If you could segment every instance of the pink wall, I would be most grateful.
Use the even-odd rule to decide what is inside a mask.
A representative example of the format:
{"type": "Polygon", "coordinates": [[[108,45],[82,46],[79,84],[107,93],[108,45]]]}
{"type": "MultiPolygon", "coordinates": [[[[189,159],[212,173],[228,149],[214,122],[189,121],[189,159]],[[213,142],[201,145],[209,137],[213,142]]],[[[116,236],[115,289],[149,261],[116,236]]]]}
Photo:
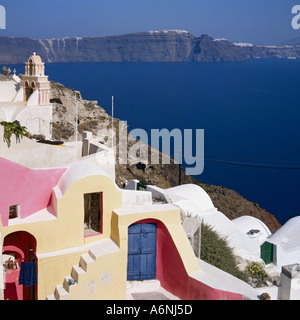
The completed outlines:
{"type": "Polygon", "coordinates": [[[25,218],[36,212],[48,207],[51,202],[51,192],[54,186],[55,187],[65,171],[65,168],[57,169],[46,169],[36,170],[28,168],[0,157],[0,212],[3,226],[7,226],[9,217],[9,207],[15,205],[20,205],[20,212],[21,218],[25,218]]]}
{"type": "Polygon", "coordinates": [[[156,277],[164,288],[178,297],[183,300],[243,300],[243,295],[235,293],[219,290],[211,287],[189,276],[186,271],[180,255],[166,226],[160,221],[152,219],[142,220],[136,223],[157,223],[157,246],[156,269],[156,277]]]}

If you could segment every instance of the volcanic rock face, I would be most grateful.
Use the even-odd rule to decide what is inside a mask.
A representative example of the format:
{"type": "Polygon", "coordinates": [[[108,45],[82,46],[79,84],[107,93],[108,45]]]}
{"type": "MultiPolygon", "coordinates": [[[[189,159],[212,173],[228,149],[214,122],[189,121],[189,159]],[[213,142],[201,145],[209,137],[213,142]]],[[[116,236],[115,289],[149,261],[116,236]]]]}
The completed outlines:
{"type": "Polygon", "coordinates": [[[257,46],[250,44],[237,44],[225,39],[214,39],[205,34],[197,38],[185,30],[171,30],[169,31],[154,31],[115,36],[97,37],[83,37],[52,39],[39,39],[4,37],[0,37],[0,63],[5,64],[9,64],[24,63],[34,51],[38,53],[44,62],[154,62],[208,62],[231,61],[243,61],[256,58],[283,58],[300,57],[300,45],[262,46],[257,46]]]}
{"type": "MultiPolygon", "coordinates": [[[[99,105],[97,101],[89,101],[82,99],[80,93],[71,89],[65,87],[58,83],[51,82],[51,101],[53,104],[53,138],[58,140],[69,141],[74,141],[75,100],[78,108],[78,130],[79,134],[78,139],[81,139],[81,133],[86,130],[91,131],[95,136],[99,136],[99,132],[107,130],[111,131],[112,119],[99,105]]],[[[262,208],[257,204],[249,201],[240,195],[235,191],[224,187],[205,184],[192,177],[187,175],[181,167],[181,184],[193,183],[202,187],[210,196],[216,208],[223,213],[230,219],[245,215],[253,216],[264,222],[269,228],[272,233],[279,229],[281,225],[274,216],[262,208]]],[[[116,174],[117,184],[121,187],[127,181],[134,179],[145,180],[147,183],[156,185],[162,188],[168,188],[178,185],[179,177],[179,169],[178,164],[174,164],[174,160],[170,158],[170,164],[151,164],[150,161],[146,166],[135,163],[120,164],[118,160],[119,153],[117,140],[116,147],[116,174]]],[[[128,128],[118,119],[114,119],[113,124],[118,138],[120,129],[128,135],[128,128]]],[[[138,141],[128,137],[128,149],[138,141]]],[[[148,151],[149,157],[154,150],[148,146],[144,146],[148,151]]]]}

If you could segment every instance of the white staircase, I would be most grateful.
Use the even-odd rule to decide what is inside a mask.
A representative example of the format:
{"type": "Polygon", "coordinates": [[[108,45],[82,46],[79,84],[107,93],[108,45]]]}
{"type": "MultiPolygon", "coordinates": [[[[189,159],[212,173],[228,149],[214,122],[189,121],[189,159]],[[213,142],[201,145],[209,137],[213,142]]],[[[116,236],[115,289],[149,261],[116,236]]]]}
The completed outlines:
{"type": "Polygon", "coordinates": [[[45,300],[70,300],[73,293],[75,295],[80,291],[80,287],[86,283],[86,279],[89,271],[97,268],[97,260],[101,259],[104,255],[116,252],[120,250],[118,246],[110,239],[105,239],[92,244],[88,252],[81,255],[79,265],[73,265],[70,275],[65,276],[63,284],[56,285],[54,293],[47,296],[45,300]]]}

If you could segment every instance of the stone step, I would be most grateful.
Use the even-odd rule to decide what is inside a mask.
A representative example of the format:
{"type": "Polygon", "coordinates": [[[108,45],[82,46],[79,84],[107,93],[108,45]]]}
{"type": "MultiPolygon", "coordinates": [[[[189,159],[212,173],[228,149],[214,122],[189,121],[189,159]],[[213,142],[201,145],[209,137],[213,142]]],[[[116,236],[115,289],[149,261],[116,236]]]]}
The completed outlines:
{"type": "Polygon", "coordinates": [[[72,267],[72,270],[70,275],[65,276],[63,284],[56,286],[54,294],[49,295],[45,298],[48,300],[65,300],[70,299],[70,293],[75,294],[80,289],[79,285],[83,283],[84,285],[84,278],[86,278],[89,267],[94,263],[96,259],[107,254],[118,252],[120,249],[113,240],[109,239],[105,239],[97,242],[89,246],[89,252],[81,255],[80,258],[79,264],[72,267]],[[67,280],[74,280],[74,283],[70,285],[67,280]]]}
{"type": "Polygon", "coordinates": [[[91,247],[89,251],[89,255],[95,260],[99,257],[100,257],[107,254],[116,252],[120,250],[120,249],[116,244],[115,242],[110,239],[105,239],[100,241],[97,246],[91,247]]]}
{"type": "Polygon", "coordinates": [[[70,276],[72,275],[67,275],[69,276],[65,276],[63,284],[64,289],[70,294],[71,289],[72,290],[74,291],[74,288],[78,285],[75,280],[70,276]],[[75,283],[72,284],[69,284],[69,280],[71,280],[75,283]]]}
{"type": "Polygon", "coordinates": [[[89,253],[87,253],[82,255],[81,256],[80,260],[79,265],[83,270],[87,272],[88,270],[88,265],[96,261],[94,259],[89,253]]]}
{"type": "Polygon", "coordinates": [[[80,277],[84,276],[85,274],[86,276],[86,271],[79,266],[80,265],[76,265],[72,267],[71,276],[75,281],[78,284],[80,284],[80,277]]]}
{"type": "Polygon", "coordinates": [[[54,293],[46,296],[46,300],[56,300],[55,295],[54,297],[54,293]]]}
{"type": "Polygon", "coordinates": [[[54,296],[56,300],[70,300],[70,296],[68,292],[63,288],[63,285],[56,285],[55,289],[54,296]]]}

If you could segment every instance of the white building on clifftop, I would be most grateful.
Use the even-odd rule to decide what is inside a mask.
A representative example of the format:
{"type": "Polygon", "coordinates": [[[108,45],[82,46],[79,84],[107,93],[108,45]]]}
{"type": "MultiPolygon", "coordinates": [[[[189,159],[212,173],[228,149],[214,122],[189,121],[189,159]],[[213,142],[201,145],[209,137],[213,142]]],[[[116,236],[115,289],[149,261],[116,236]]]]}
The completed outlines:
{"type": "Polygon", "coordinates": [[[26,126],[28,130],[31,134],[43,134],[47,140],[51,138],[52,106],[50,103],[50,84],[47,77],[44,73],[45,69],[41,57],[33,53],[26,63],[25,74],[21,76],[21,79],[15,75],[12,77],[4,77],[0,79],[0,121],[12,122],[18,120],[22,126],[26,126]]]}

